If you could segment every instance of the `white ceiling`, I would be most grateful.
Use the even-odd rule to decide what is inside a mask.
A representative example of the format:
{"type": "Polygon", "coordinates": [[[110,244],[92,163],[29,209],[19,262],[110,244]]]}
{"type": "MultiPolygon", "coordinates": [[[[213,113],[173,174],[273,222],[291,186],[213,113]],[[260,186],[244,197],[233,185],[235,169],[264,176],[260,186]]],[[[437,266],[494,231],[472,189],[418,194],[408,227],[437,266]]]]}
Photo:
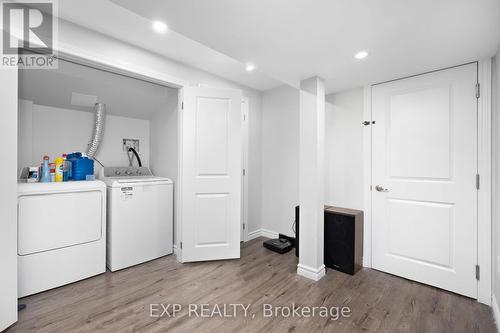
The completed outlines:
{"type": "MultiPolygon", "coordinates": [[[[110,0],[148,19],[162,19],[176,32],[199,42],[240,62],[254,62],[260,71],[297,88],[300,80],[316,75],[326,79],[327,93],[410,75],[485,58],[493,55],[500,43],[500,0],[255,0],[110,0]],[[366,50],[371,54],[363,61],[356,61],[353,56],[358,50],[366,50]]],[[[202,59],[197,59],[198,66],[202,59]]]]}
{"type": "Polygon", "coordinates": [[[72,105],[71,101],[73,92],[86,95],[97,96],[97,101],[106,104],[107,113],[120,116],[143,119],[150,119],[153,113],[163,110],[169,98],[176,98],[178,90],[107,72],[61,60],[59,61],[57,70],[19,70],[19,98],[32,101],[36,104],[60,108],[92,112],[92,107],[84,107],[72,105]]]}
{"type": "Polygon", "coordinates": [[[216,75],[240,84],[260,90],[265,90],[280,86],[283,82],[271,78],[261,71],[248,73],[241,62],[214,50],[200,43],[186,37],[174,31],[170,31],[165,34],[157,34],[151,30],[152,21],[150,17],[146,18],[107,0],[65,0],[58,2],[58,16],[64,19],[89,29],[115,38],[140,47],[188,65],[216,75]]]}

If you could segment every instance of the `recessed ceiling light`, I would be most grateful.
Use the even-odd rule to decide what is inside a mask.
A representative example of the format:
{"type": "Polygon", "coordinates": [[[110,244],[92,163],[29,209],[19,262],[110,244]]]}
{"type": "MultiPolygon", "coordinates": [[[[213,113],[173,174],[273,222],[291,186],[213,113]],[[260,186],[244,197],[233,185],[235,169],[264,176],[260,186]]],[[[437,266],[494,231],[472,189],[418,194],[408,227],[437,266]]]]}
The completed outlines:
{"type": "Polygon", "coordinates": [[[163,22],[159,21],[153,21],[152,26],[153,30],[156,32],[160,33],[164,33],[168,30],[168,26],[163,22]]]}
{"type": "Polygon", "coordinates": [[[251,64],[247,64],[245,68],[246,70],[250,72],[254,70],[255,70],[255,65],[251,64]]]}
{"type": "Polygon", "coordinates": [[[360,51],[356,53],[355,56],[356,59],[363,59],[367,57],[368,56],[368,52],[366,51],[360,51]]]}

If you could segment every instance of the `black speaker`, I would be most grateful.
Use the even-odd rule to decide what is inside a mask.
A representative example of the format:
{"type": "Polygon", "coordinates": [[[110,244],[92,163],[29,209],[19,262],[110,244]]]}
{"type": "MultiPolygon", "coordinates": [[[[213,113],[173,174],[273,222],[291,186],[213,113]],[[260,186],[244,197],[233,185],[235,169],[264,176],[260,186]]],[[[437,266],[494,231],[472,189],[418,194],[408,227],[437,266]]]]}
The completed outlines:
{"type": "MultiPolygon", "coordinates": [[[[362,267],[363,243],[363,213],[362,211],[330,206],[325,206],[324,225],[324,266],[334,269],[353,275],[362,267]]],[[[299,258],[299,237],[300,233],[299,206],[295,206],[296,237],[295,246],[295,255],[299,258]]]]}
{"type": "Polygon", "coordinates": [[[325,266],[331,268],[353,275],[362,267],[363,225],[363,212],[355,210],[327,206],[325,207],[324,236],[324,260],[325,266]]]}

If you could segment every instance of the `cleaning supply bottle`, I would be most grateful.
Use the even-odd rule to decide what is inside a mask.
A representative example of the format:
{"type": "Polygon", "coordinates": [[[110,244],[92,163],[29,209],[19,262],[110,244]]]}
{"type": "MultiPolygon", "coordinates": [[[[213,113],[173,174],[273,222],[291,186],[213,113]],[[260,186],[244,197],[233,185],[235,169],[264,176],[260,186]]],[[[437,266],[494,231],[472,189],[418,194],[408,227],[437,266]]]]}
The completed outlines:
{"type": "Polygon", "coordinates": [[[63,165],[63,181],[65,182],[69,180],[70,176],[70,167],[71,163],[67,158],[67,154],[63,154],[62,156],[64,160],[63,165]]]}
{"type": "Polygon", "coordinates": [[[55,163],[49,163],[50,173],[51,182],[55,182],[55,163]]]}
{"type": "Polygon", "coordinates": [[[55,160],[55,182],[62,182],[63,180],[63,176],[64,158],[62,157],[57,157],[55,160]]]}
{"type": "Polygon", "coordinates": [[[49,165],[49,158],[48,156],[44,156],[43,160],[42,171],[41,175],[40,182],[51,182],[50,168],[49,165]]]}

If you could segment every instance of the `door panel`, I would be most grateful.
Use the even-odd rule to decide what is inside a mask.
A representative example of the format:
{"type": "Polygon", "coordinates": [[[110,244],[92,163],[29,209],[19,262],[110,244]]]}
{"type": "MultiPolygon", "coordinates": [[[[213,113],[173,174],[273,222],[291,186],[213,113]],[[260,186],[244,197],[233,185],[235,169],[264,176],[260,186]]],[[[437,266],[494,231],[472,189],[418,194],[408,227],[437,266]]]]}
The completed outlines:
{"type": "Polygon", "coordinates": [[[372,259],[374,268],[472,297],[477,297],[477,282],[475,278],[475,268],[477,256],[477,193],[475,181],[477,170],[477,100],[475,96],[475,85],[477,81],[477,63],[453,68],[373,86],[372,91],[372,117],[375,122],[372,133],[373,225],[372,238],[373,246],[372,259]]]}
{"type": "Polygon", "coordinates": [[[388,174],[392,178],[445,179],[450,179],[451,155],[451,143],[450,136],[452,125],[450,85],[431,86],[392,95],[389,102],[387,130],[388,138],[388,174]]]}
{"type": "Polygon", "coordinates": [[[197,172],[198,176],[212,176],[214,175],[227,176],[228,168],[228,148],[229,144],[228,139],[229,124],[230,100],[226,99],[198,98],[196,112],[196,144],[197,172]]]}
{"type": "Polygon", "coordinates": [[[181,195],[182,257],[182,262],[238,258],[240,254],[241,196],[241,96],[240,92],[205,88],[184,88],[184,108],[182,112],[181,195]]]}

